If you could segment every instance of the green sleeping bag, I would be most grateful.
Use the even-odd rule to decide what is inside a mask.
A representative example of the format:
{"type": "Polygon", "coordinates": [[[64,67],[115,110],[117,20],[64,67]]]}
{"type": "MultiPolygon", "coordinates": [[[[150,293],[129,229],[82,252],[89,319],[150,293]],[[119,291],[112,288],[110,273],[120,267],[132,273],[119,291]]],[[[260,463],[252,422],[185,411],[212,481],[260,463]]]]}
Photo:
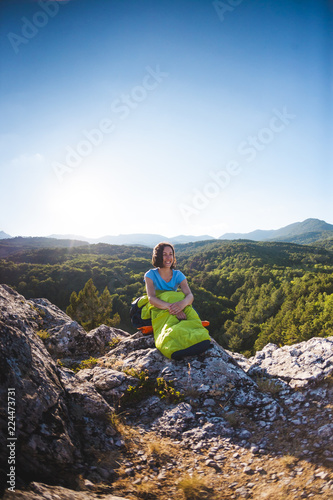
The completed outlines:
{"type": "MultiPolygon", "coordinates": [[[[142,319],[146,319],[151,318],[154,335],[155,345],[158,350],[169,359],[179,360],[186,356],[191,355],[199,354],[207,350],[210,346],[210,337],[207,329],[203,327],[200,319],[197,313],[191,305],[185,307],[186,320],[178,320],[175,315],[170,314],[168,310],[159,309],[149,303],[146,295],[139,300],[138,306],[142,307],[141,314],[142,319]]],[[[161,291],[157,290],[155,295],[160,299],[167,302],[172,303],[182,300],[185,296],[182,292],[168,291],[161,291]]]]}

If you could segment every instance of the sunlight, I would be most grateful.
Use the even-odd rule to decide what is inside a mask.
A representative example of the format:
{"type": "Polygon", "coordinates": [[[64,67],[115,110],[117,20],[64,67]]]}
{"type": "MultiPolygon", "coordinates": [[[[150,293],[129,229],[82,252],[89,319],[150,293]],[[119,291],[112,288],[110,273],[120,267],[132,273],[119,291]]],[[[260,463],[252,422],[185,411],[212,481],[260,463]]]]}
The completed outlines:
{"type": "Polygon", "coordinates": [[[97,237],[104,233],[106,227],[110,227],[110,211],[112,207],[112,201],[109,192],[107,195],[107,188],[92,178],[73,176],[73,178],[68,178],[65,183],[56,187],[50,197],[49,204],[54,225],[61,234],[68,233],[77,234],[81,234],[85,236],[97,237]]]}

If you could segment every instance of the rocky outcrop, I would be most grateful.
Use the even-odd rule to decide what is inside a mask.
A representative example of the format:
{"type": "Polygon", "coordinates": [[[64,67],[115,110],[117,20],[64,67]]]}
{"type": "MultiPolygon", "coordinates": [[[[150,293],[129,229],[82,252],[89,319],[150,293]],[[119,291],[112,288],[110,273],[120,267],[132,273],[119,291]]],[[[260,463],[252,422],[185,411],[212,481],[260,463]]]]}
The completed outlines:
{"type": "MultiPolygon", "coordinates": [[[[32,482],[28,491],[16,491],[15,493],[8,492],[3,496],[4,500],[36,500],[37,498],[41,500],[93,500],[97,500],[101,498],[101,494],[89,490],[89,486],[94,486],[89,481],[85,481],[87,491],[76,491],[58,486],[52,486],[40,483],[32,482]]],[[[112,494],[104,494],[102,498],[105,500],[127,500],[123,497],[115,496],[112,494]]]]}
{"type": "MultiPolygon", "coordinates": [[[[130,336],[127,332],[103,325],[88,333],[58,308],[45,299],[27,300],[5,285],[0,285],[0,420],[5,432],[0,435],[1,470],[5,475],[8,469],[7,428],[8,388],[15,391],[16,457],[16,487],[35,480],[27,492],[16,492],[17,498],[53,498],[86,498],[84,491],[63,493],[60,487],[69,487],[83,490],[101,482],[111,484],[118,478],[110,457],[115,465],[121,461],[117,457],[125,442],[112,424],[115,411],[126,412],[126,421],[142,435],[151,432],[172,440],[183,449],[198,453],[211,449],[206,465],[219,471],[226,458],[225,452],[235,446],[259,455],[270,452],[282,426],[291,425],[290,440],[302,436],[304,442],[313,442],[325,463],[333,463],[332,436],[333,432],[332,415],[324,403],[333,399],[329,381],[333,371],[333,338],[315,339],[292,346],[278,347],[270,344],[249,360],[240,355],[226,351],[213,340],[211,349],[200,355],[179,361],[168,360],[155,348],[152,336],[144,336],[140,333],[130,336]],[[87,367],[83,364],[75,371],[81,361],[95,357],[87,367]],[[53,493],[37,481],[53,484],[53,493]],[[324,408],[320,416],[312,412],[313,408],[324,408]]],[[[314,452],[305,448],[304,453],[310,460],[314,452]]],[[[111,493],[103,493],[102,498],[113,500],[111,493]]],[[[128,466],[128,474],[133,475],[136,470],[128,466]]],[[[91,488],[90,498],[95,498],[91,488]]]]}
{"type": "Polygon", "coordinates": [[[295,344],[291,346],[284,346],[280,348],[273,344],[266,345],[263,350],[259,352],[252,358],[248,362],[247,372],[250,376],[261,374],[271,377],[275,377],[287,382],[290,387],[295,388],[305,387],[316,384],[325,378],[331,375],[333,371],[333,336],[326,338],[313,338],[308,341],[295,344]]]}
{"type": "Polygon", "coordinates": [[[125,338],[130,336],[128,333],[121,330],[103,325],[87,333],[77,322],[73,320],[57,307],[51,303],[46,299],[33,299],[29,301],[30,306],[36,313],[40,330],[47,330],[48,337],[46,342],[46,346],[53,358],[73,358],[94,356],[103,354],[110,343],[116,338],[125,338]]]}
{"type": "MultiPolygon", "coordinates": [[[[153,379],[162,379],[173,384],[175,389],[186,396],[189,402],[185,415],[190,411],[189,404],[206,409],[221,405],[227,410],[232,407],[243,407],[254,419],[272,422],[277,418],[282,417],[282,409],[271,396],[262,394],[253,380],[240,368],[231,355],[222,349],[216,342],[212,340],[212,348],[202,355],[176,362],[167,359],[154,348],[152,337],[146,338],[137,333],[133,338],[121,342],[118,347],[99,360],[104,366],[108,366],[114,357],[121,361],[121,370],[134,369],[139,372],[146,371],[153,379]],[[138,349],[133,351],[133,345],[138,349]]],[[[193,419],[186,425],[180,422],[179,429],[166,410],[166,414],[153,423],[152,427],[165,435],[181,438],[183,431],[195,426],[201,427],[200,419],[193,419]]],[[[120,392],[114,385],[114,378],[110,379],[112,387],[104,380],[106,384],[103,388],[98,381],[101,367],[90,370],[82,370],[80,377],[87,376],[106,400],[110,401],[110,397],[120,392]]],[[[221,433],[223,428],[228,436],[235,433],[231,431],[230,425],[223,419],[214,430],[215,434],[221,433]]],[[[152,416],[152,409],[150,405],[143,404],[140,408],[141,419],[145,414],[152,416]]],[[[162,414],[163,408],[158,402],[157,406],[162,414]]],[[[244,430],[238,428],[237,432],[240,436],[244,430]]],[[[181,416],[175,420],[180,421],[184,420],[181,416]]],[[[118,379],[120,386],[124,383],[118,379]]]]}
{"type": "MultiPolygon", "coordinates": [[[[115,448],[113,437],[116,433],[110,424],[110,416],[114,410],[97,391],[93,385],[77,378],[73,371],[59,368],[47,350],[43,342],[38,335],[40,320],[38,311],[31,302],[27,301],[8,287],[0,286],[0,375],[1,427],[7,431],[0,433],[0,448],[1,470],[5,473],[7,466],[7,446],[8,430],[7,412],[10,388],[12,420],[15,426],[16,448],[15,459],[16,471],[20,471],[17,480],[40,479],[52,482],[56,480],[61,484],[71,484],[86,465],[95,463],[96,456],[115,448]]],[[[52,329],[58,315],[62,326],[64,318],[52,305],[49,313],[54,312],[52,329]]]]}

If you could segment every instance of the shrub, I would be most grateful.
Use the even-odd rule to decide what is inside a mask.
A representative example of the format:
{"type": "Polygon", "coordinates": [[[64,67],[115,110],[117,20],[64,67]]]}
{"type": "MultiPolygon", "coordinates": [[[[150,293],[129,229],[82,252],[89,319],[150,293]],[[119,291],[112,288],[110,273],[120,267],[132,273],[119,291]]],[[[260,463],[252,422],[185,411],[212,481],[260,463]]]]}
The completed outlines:
{"type": "Polygon", "coordinates": [[[120,400],[120,405],[135,404],[152,395],[156,395],[161,399],[166,399],[171,402],[179,402],[183,400],[183,395],[173,387],[173,383],[162,378],[152,379],[149,376],[147,370],[139,372],[133,369],[124,372],[131,376],[137,378],[138,384],[134,386],[129,386],[128,388],[122,396],[120,400]]]}
{"type": "Polygon", "coordinates": [[[74,363],[71,368],[75,373],[76,373],[81,370],[86,369],[90,369],[97,365],[98,363],[98,359],[91,357],[89,359],[83,360],[79,363],[74,363]]]}
{"type": "Polygon", "coordinates": [[[50,336],[50,334],[45,330],[40,330],[35,333],[43,340],[43,341],[48,339],[50,336]]]}

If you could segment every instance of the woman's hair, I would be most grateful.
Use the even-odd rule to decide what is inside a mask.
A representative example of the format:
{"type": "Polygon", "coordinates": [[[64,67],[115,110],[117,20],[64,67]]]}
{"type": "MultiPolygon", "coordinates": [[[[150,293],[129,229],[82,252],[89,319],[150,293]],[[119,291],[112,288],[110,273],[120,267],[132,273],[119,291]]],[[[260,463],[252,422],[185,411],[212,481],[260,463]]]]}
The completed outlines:
{"type": "Polygon", "coordinates": [[[175,252],[173,245],[167,242],[161,242],[154,247],[153,252],[152,259],[152,263],[154,267],[163,267],[163,252],[165,247],[169,247],[172,249],[173,255],[173,262],[170,269],[174,269],[176,265],[176,261],[175,252]]]}

